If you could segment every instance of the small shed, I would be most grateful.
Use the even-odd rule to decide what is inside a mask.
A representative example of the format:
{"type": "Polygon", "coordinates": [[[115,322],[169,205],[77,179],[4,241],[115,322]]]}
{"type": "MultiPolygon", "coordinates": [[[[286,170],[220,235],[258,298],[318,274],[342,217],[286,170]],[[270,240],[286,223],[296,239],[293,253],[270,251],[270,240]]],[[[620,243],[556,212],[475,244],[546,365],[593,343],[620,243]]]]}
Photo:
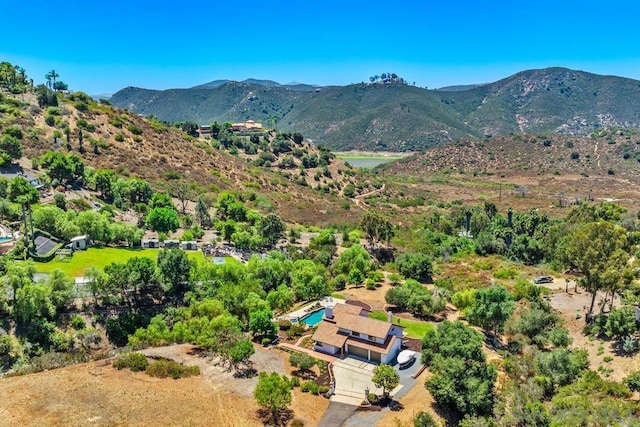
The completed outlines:
{"type": "Polygon", "coordinates": [[[178,248],[179,244],[179,240],[169,239],[168,239],[164,241],[164,248],[170,249],[168,248],[178,248]]]}
{"type": "Polygon", "coordinates": [[[160,247],[159,243],[159,239],[155,238],[149,238],[147,239],[142,239],[141,243],[143,248],[158,248],[160,247]]]}
{"type": "Polygon", "coordinates": [[[198,249],[196,241],[182,241],[181,244],[181,248],[184,250],[196,250],[198,249]]]}
{"type": "Polygon", "coordinates": [[[88,235],[79,235],[81,236],[76,236],[70,239],[70,245],[72,250],[86,250],[90,244],[90,240],[88,235]]]}

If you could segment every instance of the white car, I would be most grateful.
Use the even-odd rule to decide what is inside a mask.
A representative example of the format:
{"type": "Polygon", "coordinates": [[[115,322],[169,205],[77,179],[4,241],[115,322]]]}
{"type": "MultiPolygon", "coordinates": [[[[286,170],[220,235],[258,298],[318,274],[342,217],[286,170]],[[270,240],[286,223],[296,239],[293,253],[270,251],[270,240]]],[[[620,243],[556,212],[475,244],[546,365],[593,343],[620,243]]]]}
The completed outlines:
{"type": "Polygon", "coordinates": [[[412,363],[415,358],[416,352],[411,350],[403,350],[398,354],[397,359],[398,365],[401,367],[406,366],[412,363]]]}

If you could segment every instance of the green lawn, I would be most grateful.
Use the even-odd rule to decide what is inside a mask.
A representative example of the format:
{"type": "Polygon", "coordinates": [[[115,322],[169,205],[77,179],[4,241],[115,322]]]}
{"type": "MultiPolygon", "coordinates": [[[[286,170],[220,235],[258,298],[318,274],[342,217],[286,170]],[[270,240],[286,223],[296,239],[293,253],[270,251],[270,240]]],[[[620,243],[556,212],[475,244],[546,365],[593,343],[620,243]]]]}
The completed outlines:
{"type": "MultiPolygon", "coordinates": [[[[129,259],[136,257],[143,257],[156,259],[160,249],[137,249],[123,248],[101,247],[92,247],[85,251],[76,251],[72,257],[61,261],[57,257],[47,263],[36,262],[35,265],[38,273],[49,273],[57,269],[61,270],[70,276],[75,277],[83,276],[86,269],[92,266],[102,269],[107,265],[114,262],[125,262],[129,259]]],[[[204,260],[204,254],[200,251],[187,251],[189,258],[199,262],[204,260]]]]}
{"type": "MultiPolygon", "coordinates": [[[[403,319],[398,319],[400,318],[393,316],[393,323],[398,324],[398,320],[400,320],[400,325],[403,326],[406,333],[409,338],[422,339],[427,332],[436,328],[430,323],[422,321],[415,321],[403,319]]],[[[387,321],[387,313],[380,311],[375,311],[370,313],[369,317],[378,320],[387,321]]]]}

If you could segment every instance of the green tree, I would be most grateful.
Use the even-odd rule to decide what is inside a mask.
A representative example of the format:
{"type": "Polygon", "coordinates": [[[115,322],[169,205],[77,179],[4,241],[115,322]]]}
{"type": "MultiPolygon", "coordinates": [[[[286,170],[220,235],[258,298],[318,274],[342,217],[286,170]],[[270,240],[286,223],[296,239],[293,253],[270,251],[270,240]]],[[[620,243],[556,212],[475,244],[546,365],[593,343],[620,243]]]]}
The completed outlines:
{"type": "Polygon", "coordinates": [[[289,360],[291,366],[299,368],[301,371],[306,372],[310,371],[316,364],[316,360],[311,356],[304,353],[295,352],[290,355],[289,360]]]}
{"type": "Polygon", "coordinates": [[[259,282],[265,292],[269,292],[281,285],[289,285],[291,282],[291,273],[292,263],[281,252],[275,251],[271,251],[267,257],[262,257],[255,255],[250,258],[247,267],[247,271],[251,277],[259,282]]]}
{"type": "Polygon", "coordinates": [[[258,311],[250,312],[249,317],[249,328],[253,334],[261,337],[274,335],[276,331],[276,325],[272,322],[273,314],[270,310],[260,310],[258,311]]]}
{"type": "Polygon", "coordinates": [[[205,201],[205,199],[201,196],[199,196],[196,203],[195,212],[195,217],[197,222],[202,228],[207,229],[212,228],[212,220],[211,216],[209,212],[209,208],[205,201]]]}
{"type": "Polygon", "coordinates": [[[16,177],[10,180],[7,190],[8,199],[16,203],[22,204],[28,207],[39,202],[39,193],[24,177],[16,177]]]}
{"type": "Polygon", "coordinates": [[[388,244],[394,235],[394,229],[392,224],[375,212],[369,211],[361,218],[360,227],[365,233],[365,235],[369,243],[370,247],[374,247],[377,242],[382,241],[388,244]]]}
{"type": "Polygon", "coordinates": [[[274,421],[277,421],[279,412],[287,407],[291,403],[292,397],[291,389],[287,378],[276,373],[267,374],[266,372],[259,372],[258,382],[254,391],[254,397],[258,405],[270,411],[274,421]]]}
{"type": "Polygon", "coordinates": [[[626,233],[623,228],[606,221],[586,223],[568,237],[566,249],[569,261],[583,273],[583,277],[579,279],[581,284],[592,296],[587,318],[591,318],[596,297],[598,291],[615,289],[622,280],[630,258],[629,254],[624,250],[626,246],[626,233]]]}
{"type": "Polygon", "coordinates": [[[103,198],[110,201],[113,197],[113,186],[117,179],[117,175],[114,171],[107,169],[100,169],[96,171],[94,177],[95,189],[100,192],[103,198]]]}
{"type": "Polygon", "coordinates": [[[284,237],[285,226],[284,222],[280,218],[280,217],[274,214],[268,214],[259,221],[258,230],[259,233],[268,243],[271,246],[275,245],[280,239],[284,237]]]}
{"type": "Polygon", "coordinates": [[[174,209],[163,207],[153,208],[146,217],[146,222],[151,229],[158,232],[175,232],[179,227],[179,219],[177,213],[174,209]]]}
{"type": "Polygon", "coordinates": [[[0,138],[0,167],[5,166],[11,164],[12,160],[19,159],[22,155],[22,149],[21,144],[19,139],[11,135],[7,134],[3,134],[0,138]]]}
{"type": "Polygon", "coordinates": [[[102,242],[106,244],[111,243],[110,225],[110,218],[95,211],[82,211],[77,217],[75,222],[79,228],[81,233],[90,236],[92,240],[102,242]]]}
{"type": "Polygon", "coordinates": [[[54,319],[56,312],[56,307],[51,299],[51,287],[45,283],[34,283],[26,283],[16,291],[16,295],[14,309],[14,316],[25,325],[26,325],[38,317],[46,319],[54,319]]]}
{"type": "Polygon", "coordinates": [[[221,228],[221,232],[223,240],[230,242],[232,238],[232,237],[236,232],[236,222],[230,219],[228,219],[222,223],[221,228]]]}
{"type": "Polygon", "coordinates": [[[380,364],[374,368],[373,373],[372,382],[378,387],[382,388],[384,397],[387,398],[390,391],[399,385],[400,380],[400,376],[395,370],[393,366],[385,364],[380,364]]]}
{"type": "Polygon", "coordinates": [[[239,364],[246,363],[255,352],[255,349],[252,343],[247,339],[241,339],[231,347],[229,351],[229,356],[231,360],[232,366],[236,369],[239,364]]]}
{"type": "Polygon", "coordinates": [[[281,313],[285,312],[292,307],[295,301],[295,294],[293,290],[289,287],[285,285],[279,285],[276,290],[271,291],[267,295],[267,300],[272,310],[281,313]]]}
{"type": "Polygon", "coordinates": [[[487,415],[491,413],[495,396],[493,387],[497,376],[495,368],[486,364],[485,356],[482,350],[482,335],[458,321],[454,322],[444,321],[435,329],[428,332],[422,340],[423,354],[423,361],[434,374],[426,383],[426,387],[430,391],[437,403],[462,415],[487,415]]]}
{"type": "Polygon", "coordinates": [[[338,258],[332,267],[334,275],[343,274],[349,276],[349,283],[360,285],[368,273],[374,269],[374,266],[370,259],[370,255],[362,246],[355,244],[343,252],[338,258]]]}
{"type": "Polygon", "coordinates": [[[157,192],[153,194],[153,195],[149,203],[149,208],[153,209],[154,208],[165,208],[169,209],[176,210],[176,208],[170,195],[164,192],[157,192]]]}
{"type": "Polygon", "coordinates": [[[66,275],[60,270],[54,270],[49,276],[46,282],[51,292],[51,296],[50,298],[53,305],[58,309],[63,308],[70,300],[75,283],[74,279],[66,275]]]}
{"type": "Polygon", "coordinates": [[[318,298],[327,294],[329,290],[328,286],[326,269],[322,266],[310,260],[298,260],[293,263],[292,274],[292,285],[299,299],[307,301],[318,298]]]}
{"type": "Polygon", "coordinates": [[[494,339],[496,334],[502,331],[504,325],[507,320],[515,310],[515,303],[511,294],[502,285],[495,285],[488,288],[482,289],[477,289],[474,294],[475,301],[466,314],[467,318],[471,324],[479,326],[494,335],[494,339]]]}
{"type": "Polygon", "coordinates": [[[185,252],[176,248],[167,250],[163,250],[158,254],[157,261],[159,276],[166,289],[170,289],[173,293],[178,294],[187,289],[190,285],[190,275],[192,264],[185,252]]]}
{"type": "Polygon", "coordinates": [[[400,273],[405,277],[414,279],[421,282],[430,282],[433,270],[431,257],[423,253],[402,253],[396,260],[396,264],[400,273]]]}

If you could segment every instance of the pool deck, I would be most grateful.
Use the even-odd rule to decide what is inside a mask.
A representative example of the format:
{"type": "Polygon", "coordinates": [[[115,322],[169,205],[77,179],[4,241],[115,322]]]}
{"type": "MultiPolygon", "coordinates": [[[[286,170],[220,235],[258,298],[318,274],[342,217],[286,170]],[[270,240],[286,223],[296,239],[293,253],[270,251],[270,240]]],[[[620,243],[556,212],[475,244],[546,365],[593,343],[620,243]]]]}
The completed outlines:
{"type": "Polygon", "coordinates": [[[295,311],[282,316],[279,319],[297,320],[298,321],[305,315],[317,310],[319,308],[314,308],[315,304],[319,304],[321,309],[328,306],[332,307],[338,304],[343,304],[347,302],[341,299],[337,299],[330,296],[320,298],[319,300],[307,304],[303,307],[295,311]]]}

